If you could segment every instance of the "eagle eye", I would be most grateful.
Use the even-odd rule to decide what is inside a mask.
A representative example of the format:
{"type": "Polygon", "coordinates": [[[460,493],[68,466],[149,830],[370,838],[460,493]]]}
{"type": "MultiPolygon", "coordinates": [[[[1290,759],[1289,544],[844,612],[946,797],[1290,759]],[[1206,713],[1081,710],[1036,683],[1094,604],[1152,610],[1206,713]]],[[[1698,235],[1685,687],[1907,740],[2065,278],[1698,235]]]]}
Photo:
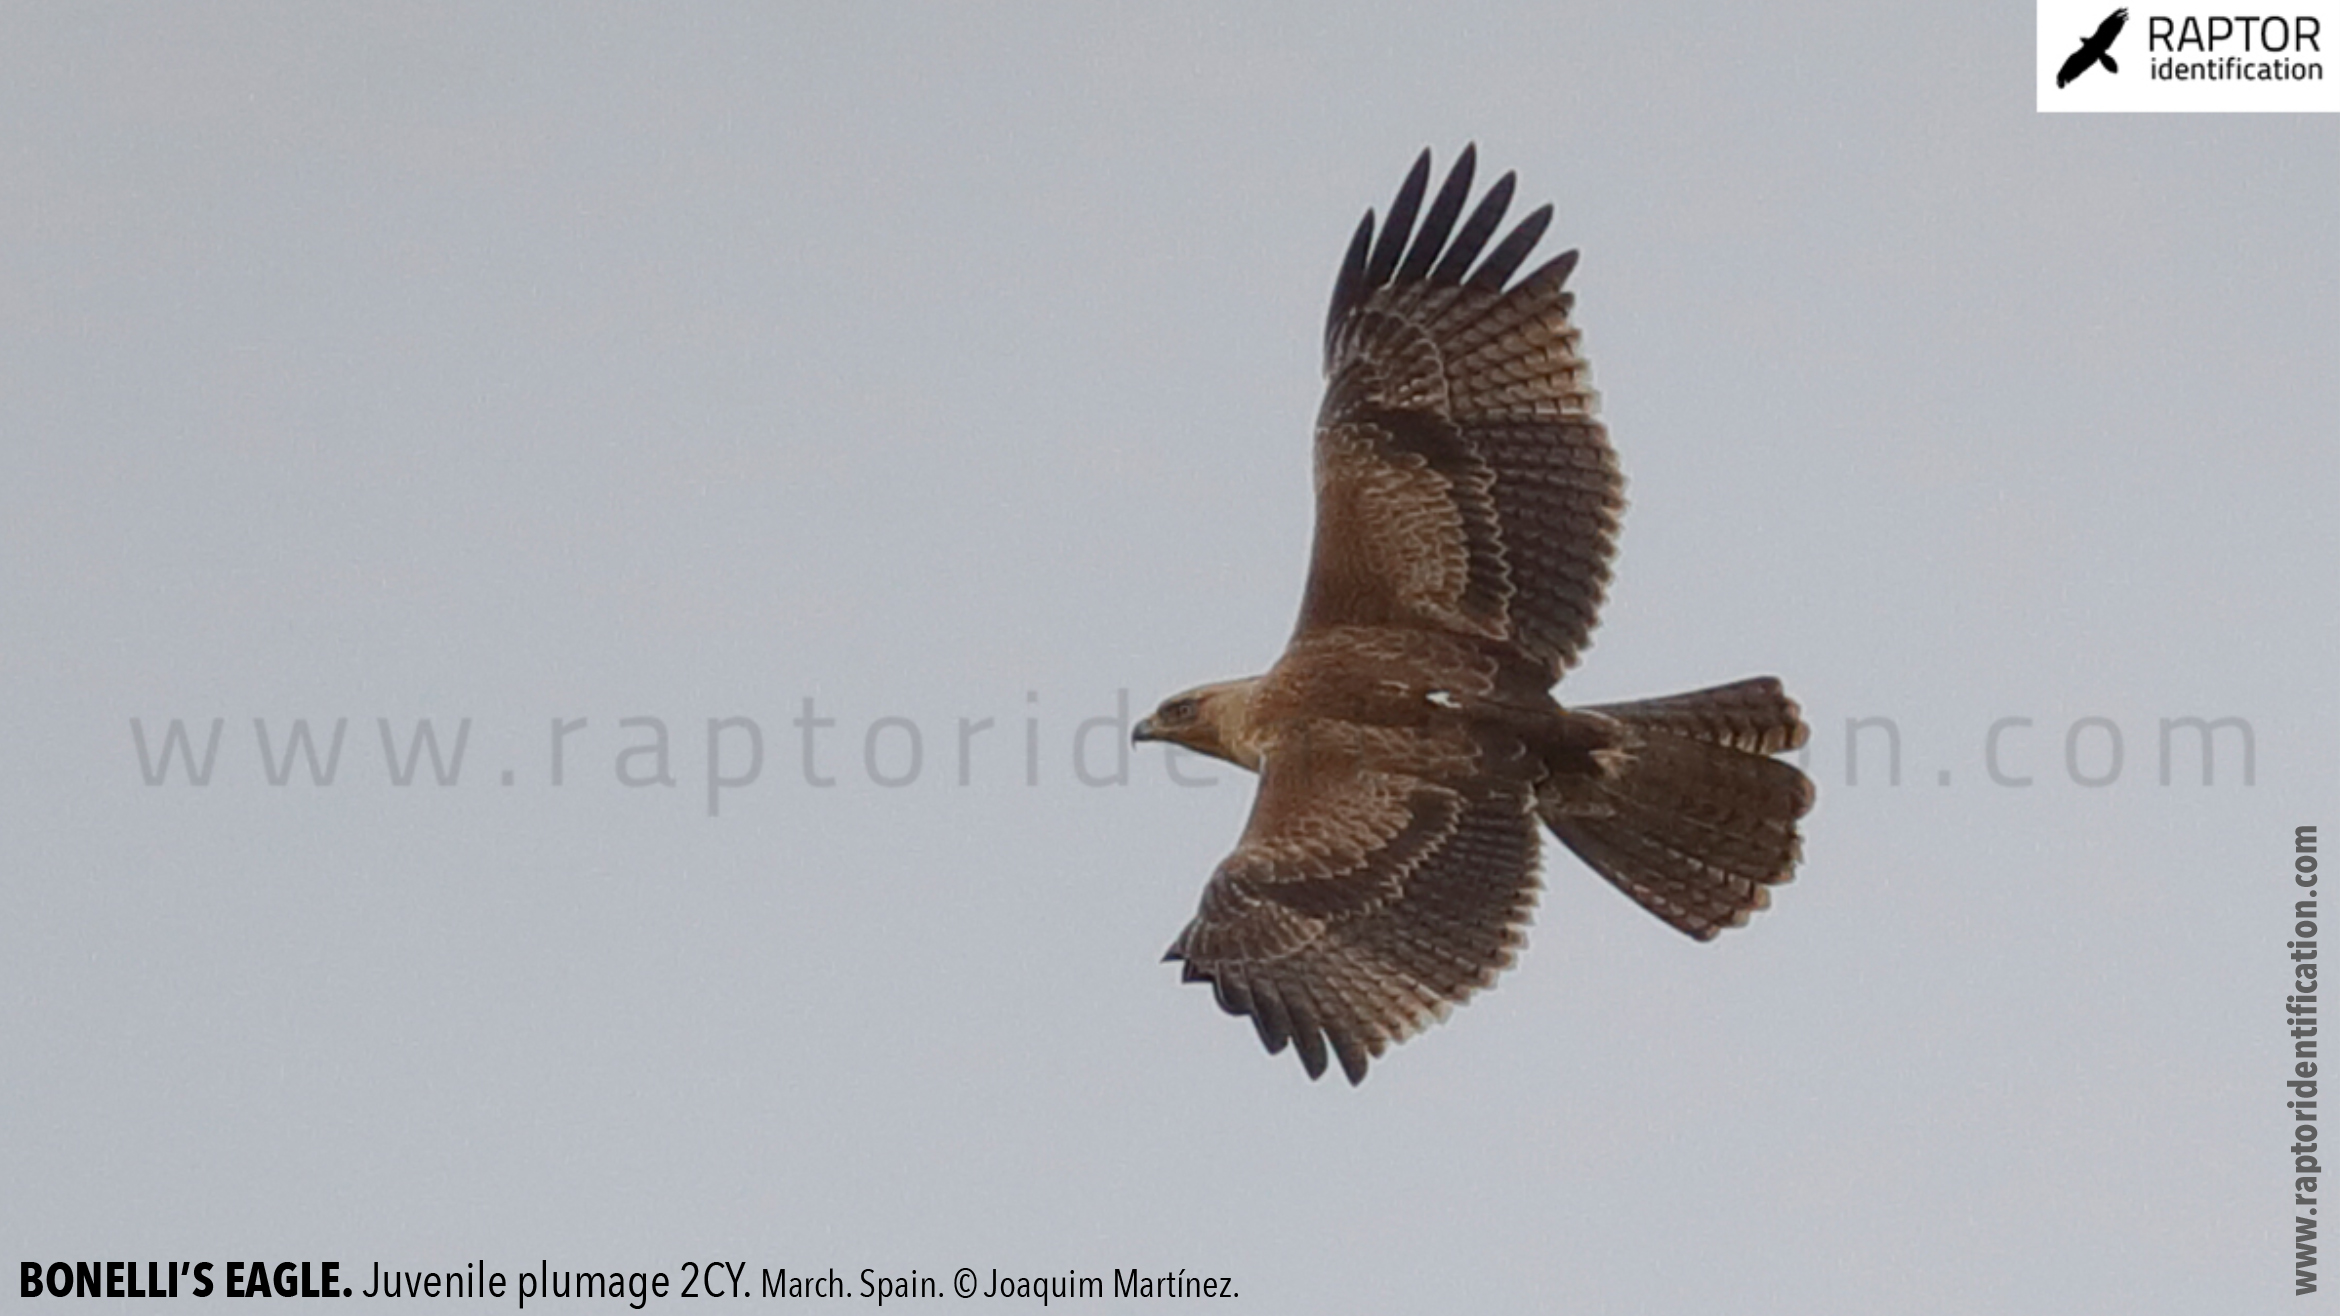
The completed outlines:
{"type": "Polygon", "coordinates": [[[1171,701],[1163,710],[1166,717],[1172,720],[1183,722],[1192,720],[1198,712],[1198,705],[1196,700],[1190,697],[1183,697],[1171,701]]]}

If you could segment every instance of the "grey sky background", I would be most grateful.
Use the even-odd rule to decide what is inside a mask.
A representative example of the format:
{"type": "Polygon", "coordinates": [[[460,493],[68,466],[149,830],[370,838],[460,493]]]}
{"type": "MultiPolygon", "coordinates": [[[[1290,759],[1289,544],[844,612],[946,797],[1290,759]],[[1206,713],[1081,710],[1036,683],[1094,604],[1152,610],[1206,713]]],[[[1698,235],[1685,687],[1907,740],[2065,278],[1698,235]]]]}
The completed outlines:
{"type": "MultiPolygon", "coordinates": [[[[13,7],[0,17],[0,1053],[0,1260],[341,1258],[346,1266],[672,1268],[697,1257],[807,1270],[1225,1273],[1263,1311],[2201,1312],[2274,1309],[2291,1279],[2285,997],[2291,827],[2339,824],[2334,417],[2340,412],[2340,142],[2309,117],[2035,116],[2032,7],[1517,5],[1423,14],[1180,8],[13,7]],[[1349,231],[1427,144],[1443,163],[1470,140],[1557,214],[1545,250],[1581,247],[1579,318],[1632,496],[1611,606],[1564,700],[1632,698],[1771,671],[1806,703],[1819,796],[1802,875],[1751,928],[1699,947],[1646,916],[1555,847],[1530,949],[1497,989],[1383,1060],[1363,1088],[1313,1083],[1157,961],[1245,817],[1248,780],[1181,789],[1151,746],[1110,786],[1118,729],[1078,725],[1272,660],[1292,624],[1311,525],[1308,447],[1323,304],[1349,231]],[[225,724],[210,785],[144,783],[130,720],[225,724]],[[349,722],[335,784],[267,784],[252,725],[349,722]],[[458,784],[391,785],[376,718],[407,736],[472,720],[458,784]],[[2230,734],[2206,788],[2189,737],[2160,783],[2161,719],[2243,717],[2256,736],[2253,785],[2230,734]],[[708,812],[708,719],[758,723],[763,771],[708,812]],[[917,728],[916,780],[880,785],[863,753],[880,718],[917,728]],[[2089,717],[2119,729],[2118,777],[2077,784],[2066,733],[2089,717]],[[673,787],[618,782],[640,716],[665,722],[673,787]],[[560,787],[550,783],[551,723],[577,719],[560,787]],[[810,785],[795,720],[809,697],[821,717],[810,785]]],[[[908,775],[909,731],[877,726],[878,775],[908,775]]],[[[2075,742],[2081,775],[2110,772],[2110,735],[2092,723],[2075,742]]]]}

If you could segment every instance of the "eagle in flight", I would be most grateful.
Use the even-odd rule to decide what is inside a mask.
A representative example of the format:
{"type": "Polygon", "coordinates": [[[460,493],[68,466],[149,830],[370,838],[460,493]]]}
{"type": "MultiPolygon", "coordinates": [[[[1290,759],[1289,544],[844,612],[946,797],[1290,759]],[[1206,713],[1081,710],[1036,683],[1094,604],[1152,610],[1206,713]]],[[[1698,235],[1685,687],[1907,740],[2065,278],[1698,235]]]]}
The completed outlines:
{"type": "Polygon", "coordinates": [[[1490,248],[1515,189],[1507,172],[1465,216],[1476,161],[1466,148],[1424,213],[1431,155],[1418,158],[1379,229],[1370,210],[1356,231],[1333,290],[1324,346],[1328,382],[1314,438],[1317,525],[1298,623],[1284,653],[1266,673],[1178,693],[1132,728],[1135,740],[1169,742],[1260,774],[1250,820],[1168,953],[1230,1013],[1249,1016],[1271,1054],[1292,1046],[1313,1079],[1335,1058],[1355,1084],[1374,1058],[1492,983],[1520,949],[1538,889],[1539,823],[1614,886],[1674,928],[1702,941],[1746,921],[1799,861],[1798,821],[1815,799],[1806,775],[1772,756],[1803,745],[1808,731],[1777,679],[1763,677],[1664,698],[1564,709],[1549,691],[1587,646],[1615,554],[1623,484],[1570,319],[1573,249],[1512,280],[1549,224],[1551,206],[1536,209],[1490,248]]]}
{"type": "Polygon", "coordinates": [[[2118,74],[2118,66],[2110,53],[2110,48],[2124,27],[2128,17],[2127,8],[2118,8],[2105,18],[2093,34],[2082,38],[2080,47],[2064,61],[2058,72],[2056,86],[2061,89],[2101,62],[2108,72],[2118,74]]]}

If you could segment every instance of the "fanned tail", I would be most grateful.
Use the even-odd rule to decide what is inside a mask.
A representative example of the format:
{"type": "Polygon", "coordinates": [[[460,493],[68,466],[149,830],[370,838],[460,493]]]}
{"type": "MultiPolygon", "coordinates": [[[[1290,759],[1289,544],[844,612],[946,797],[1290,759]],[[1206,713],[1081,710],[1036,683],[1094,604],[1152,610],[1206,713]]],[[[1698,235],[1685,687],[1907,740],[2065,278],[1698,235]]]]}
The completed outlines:
{"type": "Polygon", "coordinates": [[[1796,703],[1768,676],[1664,698],[1575,709],[1569,716],[1602,718],[1612,733],[1613,745],[1592,755],[1597,771],[1556,771],[1539,796],[1538,811],[1552,832],[1589,866],[1661,919],[1701,941],[1742,923],[1769,903],[1769,887],[1790,880],[1801,853],[1796,823],[1814,804],[1814,786],[1798,768],[1769,756],[1804,745],[1808,732],[1796,703]]]}

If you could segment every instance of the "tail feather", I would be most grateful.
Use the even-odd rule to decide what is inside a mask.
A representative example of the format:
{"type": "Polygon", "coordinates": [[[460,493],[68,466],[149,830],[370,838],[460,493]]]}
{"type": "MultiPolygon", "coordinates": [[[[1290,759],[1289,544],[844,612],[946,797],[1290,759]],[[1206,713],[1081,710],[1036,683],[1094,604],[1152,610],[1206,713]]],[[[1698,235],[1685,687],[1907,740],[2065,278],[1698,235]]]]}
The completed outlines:
{"type": "Polygon", "coordinates": [[[1666,697],[1583,708],[1577,711],[1599,714],[1635,727],[1660,731],[1689,740],[1732,747],[1752,754],[1768,755],[1802,747],[1809,736],[1797,704],[1787,696],[1777,678],[1761,677],[1666,697]]]}
{"type": "Polygon", "coordinates": [[[1589,866],[1667,923],[1700,940],[1709,939],[1769,905],[1769,887],[1790,880],[1801,853],[1796,823],[1813,805],[1813,787],[1802,771],[1768,756],[1803,745],[1808,734],[1797,707],[1773,678],[1761,678],[1671,697],[1578,709],[1571,715],[1601,718],[1613,733],[1613,747],[1595,753],[1595,773],[1554,772],[1539,798],[1539,812],[1554,834],[1589,866]]]}

